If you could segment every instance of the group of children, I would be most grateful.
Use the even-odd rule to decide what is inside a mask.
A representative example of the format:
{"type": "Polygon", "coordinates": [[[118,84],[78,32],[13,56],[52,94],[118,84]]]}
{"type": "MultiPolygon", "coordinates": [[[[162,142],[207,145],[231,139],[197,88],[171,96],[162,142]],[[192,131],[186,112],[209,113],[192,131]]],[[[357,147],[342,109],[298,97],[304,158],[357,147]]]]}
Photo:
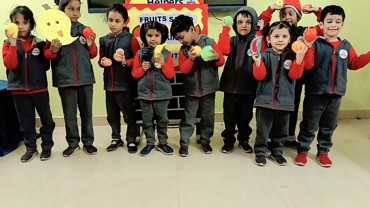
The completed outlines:
{"type": "MultiPolygon", "coordinates": [[[[148,143],[139,153],[146,157],[154,148],[168,155],[175,153],[168,143],[167,129],[169,122],[167,110],[172,94],[170,80],[176,75],[171,53],[165,48],[159,52],[155,48],[165,42],[170,34],[182,44],[179,53],[179,69],[184,75],[183,86],[185,97],[185,110],[179,125],[180,135],[179,156],[187,157],[190,138],[194,131],[197,113],[200,118],[199,125],[200,142],[203,153],[212,153],[210,144],[214,131],[215,91],[224,91],[223,111],[225,128],[221,135],[225,139],[221,152],[231,153],[237,138],[239,147],[248,153],[255,152],[255,164],[265,166],[267,150],[271,151],[271,157],[279,166],[288,163],[283,156],[283,145],[297,148],[296,165],[307,164],[307,153],[318,129],[317,158],[321,166],[330,167],[332,163],[328,155],[332,142],[332,135],[336,127],[341,98],[345,94],[347,68],[354,70],[364,67],[370,62],[370,52],[358,56],[349,42],[338,37],[345,18],[344,10],[340,6],[332,5],[322,9],[311,6],[301,7],[299,0],[285,0],[284,5],[272,5],[259,16],[253,8],[246,6],[239,9],[235,14],[232,26],[223,26],[218,42],[196,31],[191,17],[181,14],[173,20],[170,30],[164,24],[154,21],[144,23],[140,29],[140,37],[143,43],[143,48],[128,30],[129,17],[126,8],[120,4],[114,4],[107,11],[106,18],[111,32],[99,39],[99,64],[104,70],[104,87],[106,94],[107,119],[112,131],[112,140],[106,151],[112,151],[125,144],[121,137],[121,112],[127,125],[126,140],[129,153],[136,153],[138,149],[135,140],[140,130],[136,123],[134,101],[135,96],[140,100],[143,120],[143,129],[148,143]],[[319,37],[313,42],[305,41],[305,46],[293,52],[290,45],[301,36],[307,28],[296,25],[303,13],[315,12],[319,23],[316,27],[319,37]],[[303,81],[305,85],[305,97],[303,107],[303,118],[296,142],[295,129],[303,81]],[[249,145],[254,106],[256,109],[257,130],[254,148],[249,145]],[[249,52],[251,42],[257,35],[263,37],[261,54],[249,52]],[[206,60],[196,52],[195,46],[212,46],[212,55],[206,60]],[[280,11],[280,21],[269,24],[274,11],[280,11]],[[218,68],[225,65],[219,82],[218,68]],[[236,35],[230,38],[229,32],[232,27],[236,35]],[[157,131],[158,145],[155,140],[155,127],[157,131]]],[[[12,91],[27,151],[20,159],[25,163],[38,154],[36,143],[35,108],[41,119],[42,150],[40,160],[50,159],[53,143],[52,134],[55,127],[50,110],[46,74],[51,59],[53,86],[57,87],[62,102],[68,146],[62,153],[66,158],[80,148],[81,139],[85,153],[94,154],[98,151],[93,145],[94,137],[92,121],[92,103],[94,75],[90,59],[97,56],[98,51],[95,41],[96,35],[86,38],[82,32],[87,26],[79,23],[81,0],[55,0],[60,10],[66,13],[72,22],[71,35],[79,38],[71,44],[62,46],[58,39],[43,42],[30,33],[36,27],[32,12],[27,6],[17,6],[10,15],[10,20],[19,27],[18,38],[5,31],[8,38],[4,43],[3,56],[9,83],[8,89],[12,91]],[[80,112],[82,132],[80,138],[77,122],[77,107],[80,112]]]]}

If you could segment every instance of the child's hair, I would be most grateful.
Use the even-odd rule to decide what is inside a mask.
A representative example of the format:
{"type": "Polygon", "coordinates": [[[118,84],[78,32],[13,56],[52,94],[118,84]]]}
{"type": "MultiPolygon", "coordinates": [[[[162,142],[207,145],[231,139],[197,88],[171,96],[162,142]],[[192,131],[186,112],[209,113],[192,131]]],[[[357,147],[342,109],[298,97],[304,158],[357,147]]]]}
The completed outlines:
{"type": "Polygon", "coordinates": [[[146,38],[146,34],[149,29],[154,29],[161,33],[162,37],[161,40],[161,44],[162,44],[167,40],[168,36],[168,30],[167,26],[156,21],[150,21],[143,24],[142,25],[140,29],[140,37],[144,44],[144,46],[148,46],[148,44],[146,38]]]}
{"type": "Polygon", "coordinates": [[[190,27],[193,26],[194,26],[193,19],[194,18],[184,15],[179,15],[173,20],[170,31],[171,35],[171,36],[175,37],[177,33],[179,33],[185,31],[189,31],[190,27]]]}
{"type": "MultiPolygon", "coordinates": [[[[301,19],[302,15],[302,10],[301,5],[299,0],[284,0],[284,8],[291,8],[296,12],[297,16],[297,21],[299,21],[301,19]]],[[[282,11],[281,9],[280,12],[279,16],[281,17],[282,11]]]]}
{"type": "Polygon", "coordinates": [[[270,36],[274,30],[278,29],[282,29],[284,28],[288,29],[289,34],[291,34],[291,30],[292,26],[286,21],[278,21],[273,23],[269,26],[265,28],[268,28],[268,34],[266,35],[270,36]]]}
{"type": "Polygon", "coordinates": [[[33,12],[26,6],[18,6],[14,8],[10,14],[10,19],[13,23],[13,20],[16,14],[18,13],[23,15],[25,20],[29,22],[30,22],[31,30],[33,30],[36,25],[35,18],[34,20],[33,12]]]}
{"type": "Polygon", "coordinates": [[[108,18],[109,12],[114,11],[120,13],[125,23],[128,19],[128,12],[126,8],[121,4],[118,4],[116,3],[114,4],[110,7],[107,9],[106,14],[106,20],[108,20],[108,18]]]}
{"type": "MultiPolygon", "coordinates": [[[[63,11],[63,13],[65,9],[68,4],[72,1],[74,0],[54,0],[55,4],[58,5],[59,10],[63,11]]],[[[77,0],[80,2],[81,4],[81,0],[77,0]]]]}
{"type": "Polygon", "coordinates": [[[321,14],[320,17],[320,22],[323,22],[325,18],[328,14],[335,15],[339,15],[343,17],[343,22],[345,19],[345,13],[343,8],[337,5],[330,5],[328,6],[327,6],[323,9],[321,14]]]}

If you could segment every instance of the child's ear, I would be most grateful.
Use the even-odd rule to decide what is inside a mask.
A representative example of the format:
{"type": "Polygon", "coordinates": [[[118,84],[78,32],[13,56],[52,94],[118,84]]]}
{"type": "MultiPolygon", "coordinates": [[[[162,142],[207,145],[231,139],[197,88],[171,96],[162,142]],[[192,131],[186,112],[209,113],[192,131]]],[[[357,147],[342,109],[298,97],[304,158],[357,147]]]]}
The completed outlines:
{"type": "Polygon", "coordinates": [[[266,40],[269,45],[270,43],[270,37],[268,36],[266,36],[266,40]]]}
{"type": "Polygon", "coordinates": [[[319,22],[319,25],[320,29],[323,29],[323,22],[319,22]]]}

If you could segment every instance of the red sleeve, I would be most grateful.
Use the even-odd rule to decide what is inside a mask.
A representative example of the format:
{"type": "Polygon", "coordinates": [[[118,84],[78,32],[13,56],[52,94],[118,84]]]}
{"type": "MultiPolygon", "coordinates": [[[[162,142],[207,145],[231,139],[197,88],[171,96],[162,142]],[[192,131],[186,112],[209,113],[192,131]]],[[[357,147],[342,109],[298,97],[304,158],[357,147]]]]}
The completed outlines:
{"type": "Polygon", "coordinates": [[[322,10],[321,6],[320,8],[319,6],[318,11],[315,12],[315,14],[317,18],[317,22],[321,22],[320,21],[322,10]]]}
{"type": "Polygon", "coordinates": [[[270,5],[267,9],[260,14],[259,18],[264,21],[264,26],[268,25],[270,22],[272,18],[272,15],[274,12],[275,11],[270,8],[270,5]]]}
{"type": "Polygon", "coordinates": [[[167,79],[172,79],[174,77],[175,71],[174,65],[172,57],[172,55],[170,52],[167,60],[163,66],[162,67],[162,71],[164,75],[167,79]]]}
{"type": "Polygon", "coordinates": [[[296,80],[302,77],[304,69],[305,64],[304,61],[300,64],[296,63],[296,60],[294,60],[288,73],[288,75],[291,79],[296,80]]]}
{"type": "Polygon", "coordinates": [[[214,42],[213,47],[212,45],[214,51],[216,51],[219,55],[219,59],[215,61],[215,65],[218,67],[219,67],[223,66],[225,62],[225,58],[223,54],[220,50],[216,42],[214,42]]]}
{"type": "Polygon", "coordinates": [[[138,79],[142,77],[146,72],[142,69],[138,53],[137,53],[134,58],[133,67],[133,68],[131,73],[134,78],[138,79]]]}
{"type": "Polygon", "coordinates": [[[261,59],[261,64],[258,68],[254,62],[253,67],[253,74],[255,78],[259,81],[263,80],[266,77],[267,73],[265,65],[263,61],[261,59]]]}
{"type": "Polygon", "coordinates": [[[305,62],[304,68],[305,70],[309,70],[313,68],[314,66],[314,62],[315,48],[311,47],[307,49],[307,51],[303,60],[304,64],[305,62]]]}
{"type": "Polygon", "coordinates": [[[99,50],[99,55],[98,64],[101,68],[105,68],[103,67],[105,66],[101,65],[101,60],[104,56],[105,58],[105,53],[102,47],[100,47],[99,50]]]}
{"type": "Polygon", "coordinates": [[[97,45],[96,47],[95,41],[91,47],[88,47],[89,55],[90,59],[92,59],[96,57],[98,52],[97,45]]]}
{"type": "MultiPolygon", "coordinates": [[[[141,48],[139,43],[137,39],[138,38],[132,37],[131,46],[131,51],[133,55],[133,57],[135,57],[136,54],[139,49],[141,48]]],[[[126,65],[130,67],[133,66],[134,60],[134,58],[132,58],[131,59],[127,59],[126,61],[126,65]]]]}
{"type": "Polygon", "coordinates": [[[219,35],[219,39],[218,44],[221,52],[225,55],[229,55],[230,51],[230,37],[229,32],[231,28],[227,26],[223,26],[223,30],[222,31],[219,35]]]}
{"type": "Polygon", "coordinates": [[[365,54],[358,56],[355,50],[351,44],[349,53],[348,68],[351,70],[356,70],[362,68],[367,65],[370,61],[370,51],[369,51],[365,54]]]}
{"type": "Polygon", "coordinates": [[[2,51],[3,57],[3,59],[4,65],[7,69],[12,70],[16,69],[18,64],[17,50],[17,46],[11,46],[6,42],[4,42],[2,51]]]}
{"type": "Polygon", "coordinates": [[[51,41],[50,43],[47,39],[46,42],[44,49],[44,54],[45,58],[51,60],[56,58],[57,57],[57,53],[53,53],[50,51],[51,41]]]}
{"type": "Polygon", "coordinates": [[[190,72],[193,66],[194,62],[194,61],[189,58],[186,58],[181,49],[180,48],[179,55],[179,60],[178,58],[179,66],[179,70],[184,74],[186,74],[190,72]]]}

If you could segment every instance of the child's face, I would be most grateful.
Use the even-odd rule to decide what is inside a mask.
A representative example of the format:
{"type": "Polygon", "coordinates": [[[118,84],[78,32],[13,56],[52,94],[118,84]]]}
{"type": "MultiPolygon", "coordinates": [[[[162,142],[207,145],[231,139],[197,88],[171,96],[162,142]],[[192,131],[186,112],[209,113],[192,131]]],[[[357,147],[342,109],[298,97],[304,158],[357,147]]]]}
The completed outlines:
{"type": "Polygon", "coordinates": [[[20,38],[24,38],[30,35],[32,28],[31,30],[31,26],[30,22],[24,19],[24,15],[20,14],[22,13],[17,13],[13,18],[12,22],[16,24],[18,27],[18,37],[20,38]]]}
{"type": "Polygon", "coordinates": [[[297,14],[292,8],[286,7],[287,8],[283,8],[280,13],[280,20],[282,21],[286,21],[291,25],[295,25],[296,27],[298,22],[298,18],[297,14]]]}
{"type": "Polygon", "coordinates": [[[192,26],[191,26],[188,31],[184,31],[180,32],[175,35],[175,39],[179,41],[180,43],[184,45],[189,46],[195,41],[194,34],[195,36],[195,28],[192,26]]]}
{"type": "Polygon", "coordinates": [[[73,1],[69,2],[67,6],[66,6],[64,11],[67,16],[71,19],[71,22],[76,22],[79,18],[81,14],[80,13],[80,5],[81,5],[80,1],[76,0],[71,0],[73,1]]]}
{"type": "Polygon", "coordinates": [[[118,35],[122,32],[123,28],[127,27],[127,21],[125,22],[122,16],[119,12],[115,11],[110,11],[108,14],[108,24],[109,28],[113,35],[118,35]]]}
{"type": "Polygon", "coordinates": [[[319,23],[321,29],[323,29],[324,35],[327,39],[332,40],[337,40],[338,35],[344,25],[343,18],[341,15],[336,15],[328,14],[324,19],[324,21],[319,23]]]}
{"type": "Polygon", "coordinates": [[[161,44],[162,34],[158,31],[155,29],[149,29],[146,33],[146,39],[149,46],[154,48],[155,47],[160,44],[161,44]]]}
{"type": "Polygon", "coordinates": [[[246,15],[239,14],[236,19],[236,25],[237,31],[240,35],[245,36],[249,34],[251,30],[252,24],[252,17],[250,15],[244,16],[246,15]]]}
{"type": "Polygon", "coordinates": [[[289,31],[287,28],[283,28],[281,29],[276,29],[272,31],[271,35],[270,35],[266,37],[267,41],[267,42],[271,44],[272,48],[275,52],[279,53],[283,52],[285,48],[286,48],[290,41],[290,36],[289,31]]]}

